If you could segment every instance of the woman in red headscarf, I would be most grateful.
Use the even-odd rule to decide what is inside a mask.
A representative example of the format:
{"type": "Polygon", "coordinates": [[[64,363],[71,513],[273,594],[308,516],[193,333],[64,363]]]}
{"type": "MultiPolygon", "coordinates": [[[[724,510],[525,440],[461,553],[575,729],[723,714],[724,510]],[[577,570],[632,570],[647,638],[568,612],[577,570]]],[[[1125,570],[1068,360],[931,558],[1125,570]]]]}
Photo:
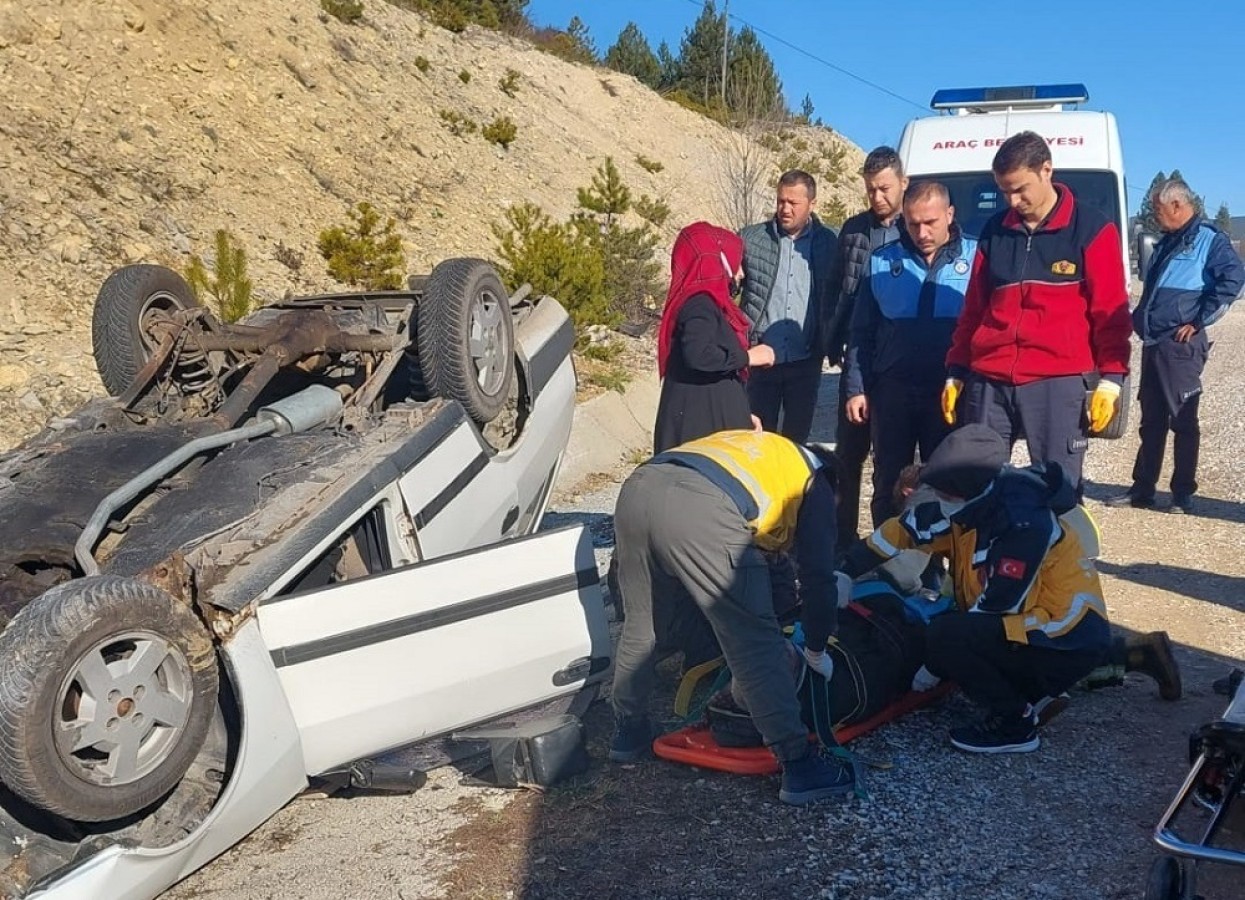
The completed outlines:
{"type": "Polygon", "coordinates": [[[773,365],[773,350],[766,345],[748,346],[749,321],[733,299],[742,278],[743,242],[735,233],[705,222],[696,222],[683,229],[676,239],[671,255],[671,280],[659,330],[658,363],[662,384],[654,432],[655,453],[722,430],[752,428],[755,424],[743,382],[749,367],[773,365]]]}

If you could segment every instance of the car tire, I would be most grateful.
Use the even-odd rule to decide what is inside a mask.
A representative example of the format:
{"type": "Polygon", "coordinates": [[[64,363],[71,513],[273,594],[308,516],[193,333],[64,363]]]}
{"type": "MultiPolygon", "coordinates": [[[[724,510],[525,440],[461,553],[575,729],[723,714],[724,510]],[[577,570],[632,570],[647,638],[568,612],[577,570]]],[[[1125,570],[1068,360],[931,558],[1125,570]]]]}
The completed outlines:
{"type": "Polygon", "coordinates": [[[147,330],[153,319],[199,305],[194,293],[185,279],[171,269],[154,265],[129,265],[114,271],[103,283],[95,301],[92,323],[92,346],[97,370],[105,387],[112,396],[120,395],[131,385],[158,345],[147,330]]]}
{"type": "Polygon", "coordinates": [[[105,575],[69,581],[53,587],[26,606],[0,635],[0,780],[29,804],[73,821],[100,822],[122,819],[152,806],[176,786],[201,749],[217,708],[219,675],[211,636],[193,611],[157,587],[138,580],[105,575]]]}
{"type": "Polygon", "coordinates": [[[1152,864],[1147,880],[1144,900],[1180,900],[1185,896],[1184,873],[1179,860],[1169,856],[1159,856],[1152,864]]]}
{"type": "Polygon", "coordinates": [[[459,401],[472,419],[483,426],[498,416],[505,407],[515,376],[515,342],[508,295],[492,266],[481,259],[449,259],[437,265],[428,278],[415,315],[415,352],[411,359],[410,389],[414,399],[425,400],[435,396],[459,401]]]}

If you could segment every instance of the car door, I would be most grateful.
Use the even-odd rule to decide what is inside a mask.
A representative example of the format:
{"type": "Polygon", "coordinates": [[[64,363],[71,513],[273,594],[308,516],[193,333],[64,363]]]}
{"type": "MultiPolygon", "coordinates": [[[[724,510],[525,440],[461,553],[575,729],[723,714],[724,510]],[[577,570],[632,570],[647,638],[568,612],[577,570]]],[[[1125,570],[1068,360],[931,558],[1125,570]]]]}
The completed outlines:
{"type": "Polygon", "coordinates": [[[399,480],[399,487],[415,524],[421,558],[429,559],[495,542],[514,533],[521,514],[514,472],[495,463],[495,454],[483,445],[472,423],[464,419],[399,480]]]}
{"type": "Polygon", "coordinates": [[[590,539],[583,526],[574,526],[441,558],[307,592],[275,597],[259,606],[259,623],[299,730],[308,774],[317,774],[338,765],[531,706],[577,689],[603,676],[610,663],[609,632],[590,539]]]}

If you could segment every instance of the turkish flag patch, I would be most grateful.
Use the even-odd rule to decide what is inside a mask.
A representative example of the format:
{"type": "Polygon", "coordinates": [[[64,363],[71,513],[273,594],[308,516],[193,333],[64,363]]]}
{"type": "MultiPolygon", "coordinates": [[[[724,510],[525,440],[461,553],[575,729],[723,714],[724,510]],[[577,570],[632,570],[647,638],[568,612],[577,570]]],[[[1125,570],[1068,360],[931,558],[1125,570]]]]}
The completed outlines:
{"type": "Polygon", "coordinates": [[[996,567],[996,573],[1000,576],[1015,579],[1022,579],[1026,571],[1026,565],[1023,561],[1005,557],[1000,559],[996,567]]]}

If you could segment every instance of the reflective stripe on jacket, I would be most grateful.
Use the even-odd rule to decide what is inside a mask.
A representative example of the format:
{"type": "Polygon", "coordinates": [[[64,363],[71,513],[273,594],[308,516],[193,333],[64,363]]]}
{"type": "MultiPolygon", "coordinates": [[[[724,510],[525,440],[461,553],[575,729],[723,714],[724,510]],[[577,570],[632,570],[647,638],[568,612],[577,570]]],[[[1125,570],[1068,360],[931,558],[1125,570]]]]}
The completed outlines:
{"type": "MultiPolygon", "coordinates": [[[[1057,479],[1067,481],[1058,467],[1015,469],[1006,467],[984,495],[947,520],[936,503],[925,503],[883,523],[863,544],[873,555],[873,566],[910,548],[949,557],[956,604],[964,611],[1002,616],[1008,641],[1060,649],[1106,648],[1110,642],[1109,625],[1100,579],[1092,558],[1097,554],[1096,529],[1085,511],[1072,505],[1062,509],[1072,492],[1051,484],[1057,479]]],[[[859,574],[861,552],[844,567],[848,574],[859,574]]]]}
{"type": "Polygon", "coordinates": [[[727,431],[684,444],[655,456],[649,464],[674,462],[697,471],[725,492],[736,504],[754,532],[754,541],[762,549],[770,551],[789,550],[794,542],[796,521],[815,468],[798,445],[775,432],[727,431]]]}

